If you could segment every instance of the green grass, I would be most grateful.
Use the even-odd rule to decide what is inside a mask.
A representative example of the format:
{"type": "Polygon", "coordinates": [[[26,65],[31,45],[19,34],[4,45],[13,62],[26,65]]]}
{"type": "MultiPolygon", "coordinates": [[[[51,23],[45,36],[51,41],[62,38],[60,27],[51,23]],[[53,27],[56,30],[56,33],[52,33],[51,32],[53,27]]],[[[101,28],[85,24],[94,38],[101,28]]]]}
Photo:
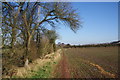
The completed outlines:
{"type": "Polygon", "coordinates": [[[31,77],[34,78],[46,78],[50,77],[51,72],[52,68],[52,65],[51,64],[53,63],[49,62],[47,63],[41,68],[36,72],[33,73],[35,74],[31,77]]]}
{"type": "Polygon", "coordinates": [[[39,68],[39,70],[35,72],[33,70],[34,75],[30,77],[33,78],[50,78],[52,74],[51,74],[54,68],[54,64],[55,65],[58,63],[56,62],[52,61],[54,62],[48,62],[41,68],[39,68]]]}

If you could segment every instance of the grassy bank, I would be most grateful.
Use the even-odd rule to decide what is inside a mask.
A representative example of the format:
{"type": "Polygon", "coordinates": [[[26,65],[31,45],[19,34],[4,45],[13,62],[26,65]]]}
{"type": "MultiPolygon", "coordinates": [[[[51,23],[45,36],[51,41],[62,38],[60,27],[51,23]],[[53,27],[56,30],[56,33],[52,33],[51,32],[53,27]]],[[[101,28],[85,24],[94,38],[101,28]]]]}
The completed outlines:
{"type": "Polygon", "coordinates": [[[38,71],[34,72],[33,71],[33,76],[30,77],[32,78],[51,78],[52,74],[53,70],[54,72],[55,65],[59,62],[57,61],[53,61],[51,62],[47,62],[43,67],[38,69],[38,71]]]}
{"type": "Polygon", "coordinates": [[[45,55],[47,56],[43,59],[39,59],[35,60],[31,65],[30,63],[28,67],[18,68],[17,71],[17,75],[13,76],[13,78],[50,78],[52,75],[52,71],[53,73],[54,69],[59,61],[61,57],[60,55],[61,51],[62,50],[59,50],[57,51],[53,54],[45,55]]]}

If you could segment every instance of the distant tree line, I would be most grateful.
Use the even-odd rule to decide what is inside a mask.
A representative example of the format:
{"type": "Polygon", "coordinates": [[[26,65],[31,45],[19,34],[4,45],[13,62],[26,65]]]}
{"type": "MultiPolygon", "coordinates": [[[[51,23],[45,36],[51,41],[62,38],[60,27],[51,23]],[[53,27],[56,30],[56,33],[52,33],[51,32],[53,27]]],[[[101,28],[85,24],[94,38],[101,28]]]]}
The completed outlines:
{"type": "MultiPolygon", "coordinates": [[[[64,44],[63,48],[79,48],[92,47],[103,47],[116,46],[120,46],[120,42],[119,44],[120,41],[116,41],[116,42],[107,43],[99,44],[93,44],[81,45],[76,45],[64,44]]],[[[59,44],[59,46],[60,46],[60,45],[59,44]]]]}

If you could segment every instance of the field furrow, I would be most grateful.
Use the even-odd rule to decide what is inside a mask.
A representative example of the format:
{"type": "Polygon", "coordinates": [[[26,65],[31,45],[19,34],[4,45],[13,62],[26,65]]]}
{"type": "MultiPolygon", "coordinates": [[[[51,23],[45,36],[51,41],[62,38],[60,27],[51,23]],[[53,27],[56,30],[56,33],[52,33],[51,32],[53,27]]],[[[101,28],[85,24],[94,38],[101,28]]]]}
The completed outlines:
{"type": "MultiPolygon", "coordinates": [[[[118,60],[117,55],[118,55],[117,50],[119,48],[115,47],[102,47],[98,48],[94,47],[96,48],[72,48],[64,49],[62,55],[63,53],[62,57],[61,62],[60,61],[58,68],[57,67],[58,71],[56,69],[56,73],[62,74],[62,78],[89,78],[89,79],[96,78],[117,78],[118,75],[117,74],[118,67],[116,66],[118,65],[117,58],[118,60]],[[68,72],[69,70],[69,75],[69,76],[66,77],[66,76],[68,73],[64,72],[66,71],[66,68],[68,72]]],[[[58,75],[60,79],[61,77],[61,76],[60,76],[58,75]]]]}

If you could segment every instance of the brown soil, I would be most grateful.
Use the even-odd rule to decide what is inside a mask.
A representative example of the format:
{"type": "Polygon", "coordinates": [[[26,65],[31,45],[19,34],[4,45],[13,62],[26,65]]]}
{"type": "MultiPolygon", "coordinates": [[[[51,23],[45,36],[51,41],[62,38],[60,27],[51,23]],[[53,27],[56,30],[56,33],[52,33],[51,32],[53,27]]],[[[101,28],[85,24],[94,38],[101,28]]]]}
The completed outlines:
{"type": "Polygon", "coordinates": [[[54,76],[55,74],[54,78],[70,78],[70,75],[68,65],[67,59],[64,52],[63,51],[61,59],[57,66],[56,67],[55,71],[54,72],[54,76]]]}
{"type": "MultiPolygon", "coordinates": [[[[53,75],[53,78],[87,78],[88,77],[88,78],[94,78],[95,77],[96,78],[96,74],[94,75],[92,73],[94,73],[93,67],[99,71],[97,73],[98,73],[104,76],[100,76],[98,77],[99,78],[99,77],[104,77],[105,76],[106,78],[115,78],[115,75],[109,72],[105,71],[104,68],[101,67],[101,66],[98,65],[98,64],[95,64],[91,62],[89,60],[88,61],[80,58],[77,58],[77,56],[80,56],[78,55],[74,57],[73,55],[71,57],[73,57],[73,58],[72,58],[73,60],[72,61],[74,62],[74,64],[70,65],[71,62],[70,61],[71,58],[68,57],[67,55],[67,53],[64,53],[64,51],[62,50],[62,53],[61,53],[61,59],[58,64],[56,65],[56,67],[52,75],[53,75]],[[89,68],[85,66],[83,67],[83,65],[81,69],[82,69],[80,72],[79,67],[77,67],[78,66],[79,62],[78,62],[79,60],[73,59],[74,58],[76,57],[77,59],[81,59],[83,63],[83,62],[89,65],[94,66],[89,68]],[[91,72],[92,69],[93,71],[91,72]],[[84,68],[84,67],[86,67],[84,68]],[[84,70],[82,71],[82,70],[84,70]],[[74,61],[73,61],[74,60],[74,61]],[[90,72],[90,73],[89,72],[90,72]],[[92,75],[91,74],[92,74],[92,75]]],[[[80,67],[81,67],[81,66],[80,67]]],[[[95,73],[96,73],[96,72],[95,73]]]]}

